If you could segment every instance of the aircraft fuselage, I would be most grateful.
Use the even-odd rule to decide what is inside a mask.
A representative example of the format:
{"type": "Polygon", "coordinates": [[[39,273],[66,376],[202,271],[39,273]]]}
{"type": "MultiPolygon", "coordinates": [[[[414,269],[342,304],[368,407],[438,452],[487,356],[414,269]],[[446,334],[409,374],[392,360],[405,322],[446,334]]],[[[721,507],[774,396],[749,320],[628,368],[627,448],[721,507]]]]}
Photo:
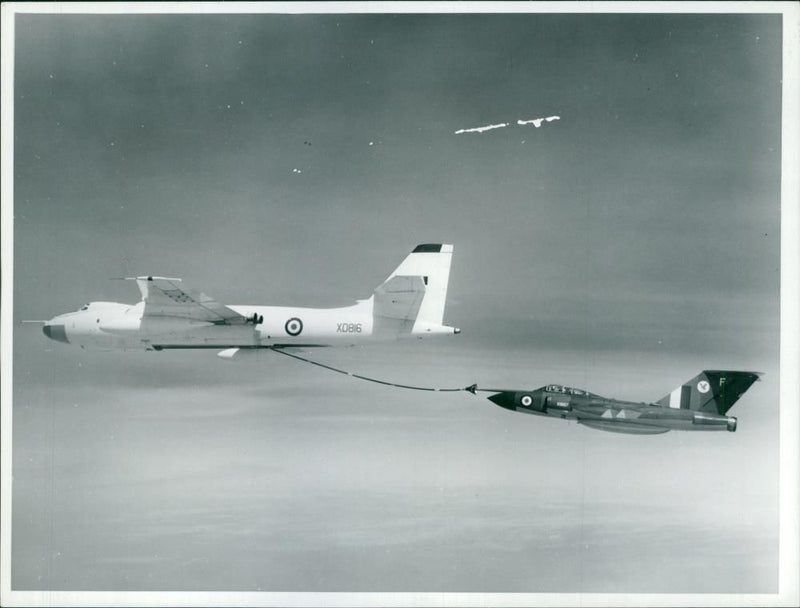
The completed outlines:
{"type": "MultiPolygon", "coordinates": [[[[685,407],[665,407],[653,404],[633,402],[611,399],[576,389],[550,390],[546,387],[531,391],[501,391],[487,398],[503,408],[524,413],[576,421],[588,427],[608,431],[632,434],[659,434],[674,430],[717,430],[735,432],[737,424],[737,418],[708,412],[694,411],[685,407]]],[[[562,389],[566,387],[555,386],[551,388],[562,389]]]]}
{"type": "MultiPolygon", "coordinates": [[[[57,316],[46,323],[44,333],[50,338],[87,349],[112,350],[153,350],[191,348],[265,348],[288,345],[301,347],[306,346],[356,343],[365,340],[384,340],[397,338],[397,334],[381,332],[375,321],[370,300],[365,300],[348,307],[323,309],[248,305],[227,306],[244,317],[245,322],[235,324],[195,321],[180,318],[143,316],[144,306],[143,302],[133,305],[110,302],[93,302],[78,311],[57,316]]],[[[458,329],[447,326],[417,323],[414,332],[407,335],[418,337],[429,335],[458,333],[458,329]]]]}
{"type": "Polygon", "coordinates": [[[89,349],[151,350],[208,348],[239,349],[341,345],[373,340],[391,340],[406,336],[422,337],[436,335],[458,334],[461,330],[443,324],[443,320],[453,246],[448,244],[422,244],[417,246],[372,294],[350,306],[335,308],[319,308],[241,305],[225,305],[199,291],[184,287],[180,279],[154,276],[129,277],[125,280],[135,281],[142,295],[141,303],[130,305],[113,302],[93,302],[74,312],[59,315],[44,323],[44,334],[51,339],[89,349]]]}

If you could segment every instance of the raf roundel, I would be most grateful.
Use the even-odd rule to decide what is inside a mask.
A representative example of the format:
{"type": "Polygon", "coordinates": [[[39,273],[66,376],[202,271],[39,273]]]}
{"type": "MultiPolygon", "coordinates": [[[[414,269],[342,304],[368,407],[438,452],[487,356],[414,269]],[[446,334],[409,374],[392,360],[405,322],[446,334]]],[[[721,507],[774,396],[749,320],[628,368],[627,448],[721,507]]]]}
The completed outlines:
{"type": "Polygon", "coordinates": [[[697,389],[700,393],[704,394],[707,393],[710,389],[710,384],[706,381],[705,380],[698,382],[697,389]]]}
{"type": "Polygon", "coordinates": [[[520,402],[523,406],[528,407],[532,404],[532,398],[531,396],[526,394],[521,397],[520,402]]]}
{"type": "Polygon", "coordinates": [[[293,336],[298,336],[302,332],[303,328],[303,323],[301,319],[297,318],[292,318],[286,321],[285,330],[288,335],[293,336]]]}

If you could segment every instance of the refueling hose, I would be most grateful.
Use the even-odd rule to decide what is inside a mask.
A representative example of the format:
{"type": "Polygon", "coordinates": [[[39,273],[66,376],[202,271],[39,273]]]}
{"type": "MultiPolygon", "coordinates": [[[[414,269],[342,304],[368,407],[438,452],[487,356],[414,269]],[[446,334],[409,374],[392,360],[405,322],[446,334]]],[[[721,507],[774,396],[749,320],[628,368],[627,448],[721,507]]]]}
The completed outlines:
{"type": "Polygon", "coordinates": [[[294,354],[290,353],[278,348],[271,348],[272,351],[331,371],[369,382],[405,389],[433,392],[455,392],[466,391],[475,394],[478,389],[476,384],[461,388],[440,388],[424,387],[395,383],[386,381],[357,374],[340,369],[294,354]]]}

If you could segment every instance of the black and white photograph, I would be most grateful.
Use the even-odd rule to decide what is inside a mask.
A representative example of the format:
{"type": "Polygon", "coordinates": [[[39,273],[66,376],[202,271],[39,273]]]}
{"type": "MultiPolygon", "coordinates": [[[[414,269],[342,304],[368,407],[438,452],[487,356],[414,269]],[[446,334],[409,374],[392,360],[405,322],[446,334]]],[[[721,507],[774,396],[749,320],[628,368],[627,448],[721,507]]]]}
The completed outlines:
{"type": "Polygon", "coordinates": [[[643,605],[790,606],[798,603],[798,159],[798,4],[790,2],[650,3],[12,3],[2,5],[2,606],[410,605],[421,606],[643,605]]]}

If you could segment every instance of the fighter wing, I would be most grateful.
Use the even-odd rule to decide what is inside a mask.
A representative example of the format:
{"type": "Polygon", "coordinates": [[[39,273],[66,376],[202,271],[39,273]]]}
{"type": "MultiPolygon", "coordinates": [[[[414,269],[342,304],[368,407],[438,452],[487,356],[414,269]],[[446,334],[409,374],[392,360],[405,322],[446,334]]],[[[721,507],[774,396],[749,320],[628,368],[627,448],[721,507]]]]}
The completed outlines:
{"type": "Polygon", "coordinates": [[[143,317],[147,318],[160,317],[178,318],[227,325],[239,325],[244,324],[248,321],[244,316],[223,305],[212,298],[198,291],[181,287],[181,280],[174,278],[143,276],[134,278],[142,294],[142,298],[145,303],[143,317]]]}

